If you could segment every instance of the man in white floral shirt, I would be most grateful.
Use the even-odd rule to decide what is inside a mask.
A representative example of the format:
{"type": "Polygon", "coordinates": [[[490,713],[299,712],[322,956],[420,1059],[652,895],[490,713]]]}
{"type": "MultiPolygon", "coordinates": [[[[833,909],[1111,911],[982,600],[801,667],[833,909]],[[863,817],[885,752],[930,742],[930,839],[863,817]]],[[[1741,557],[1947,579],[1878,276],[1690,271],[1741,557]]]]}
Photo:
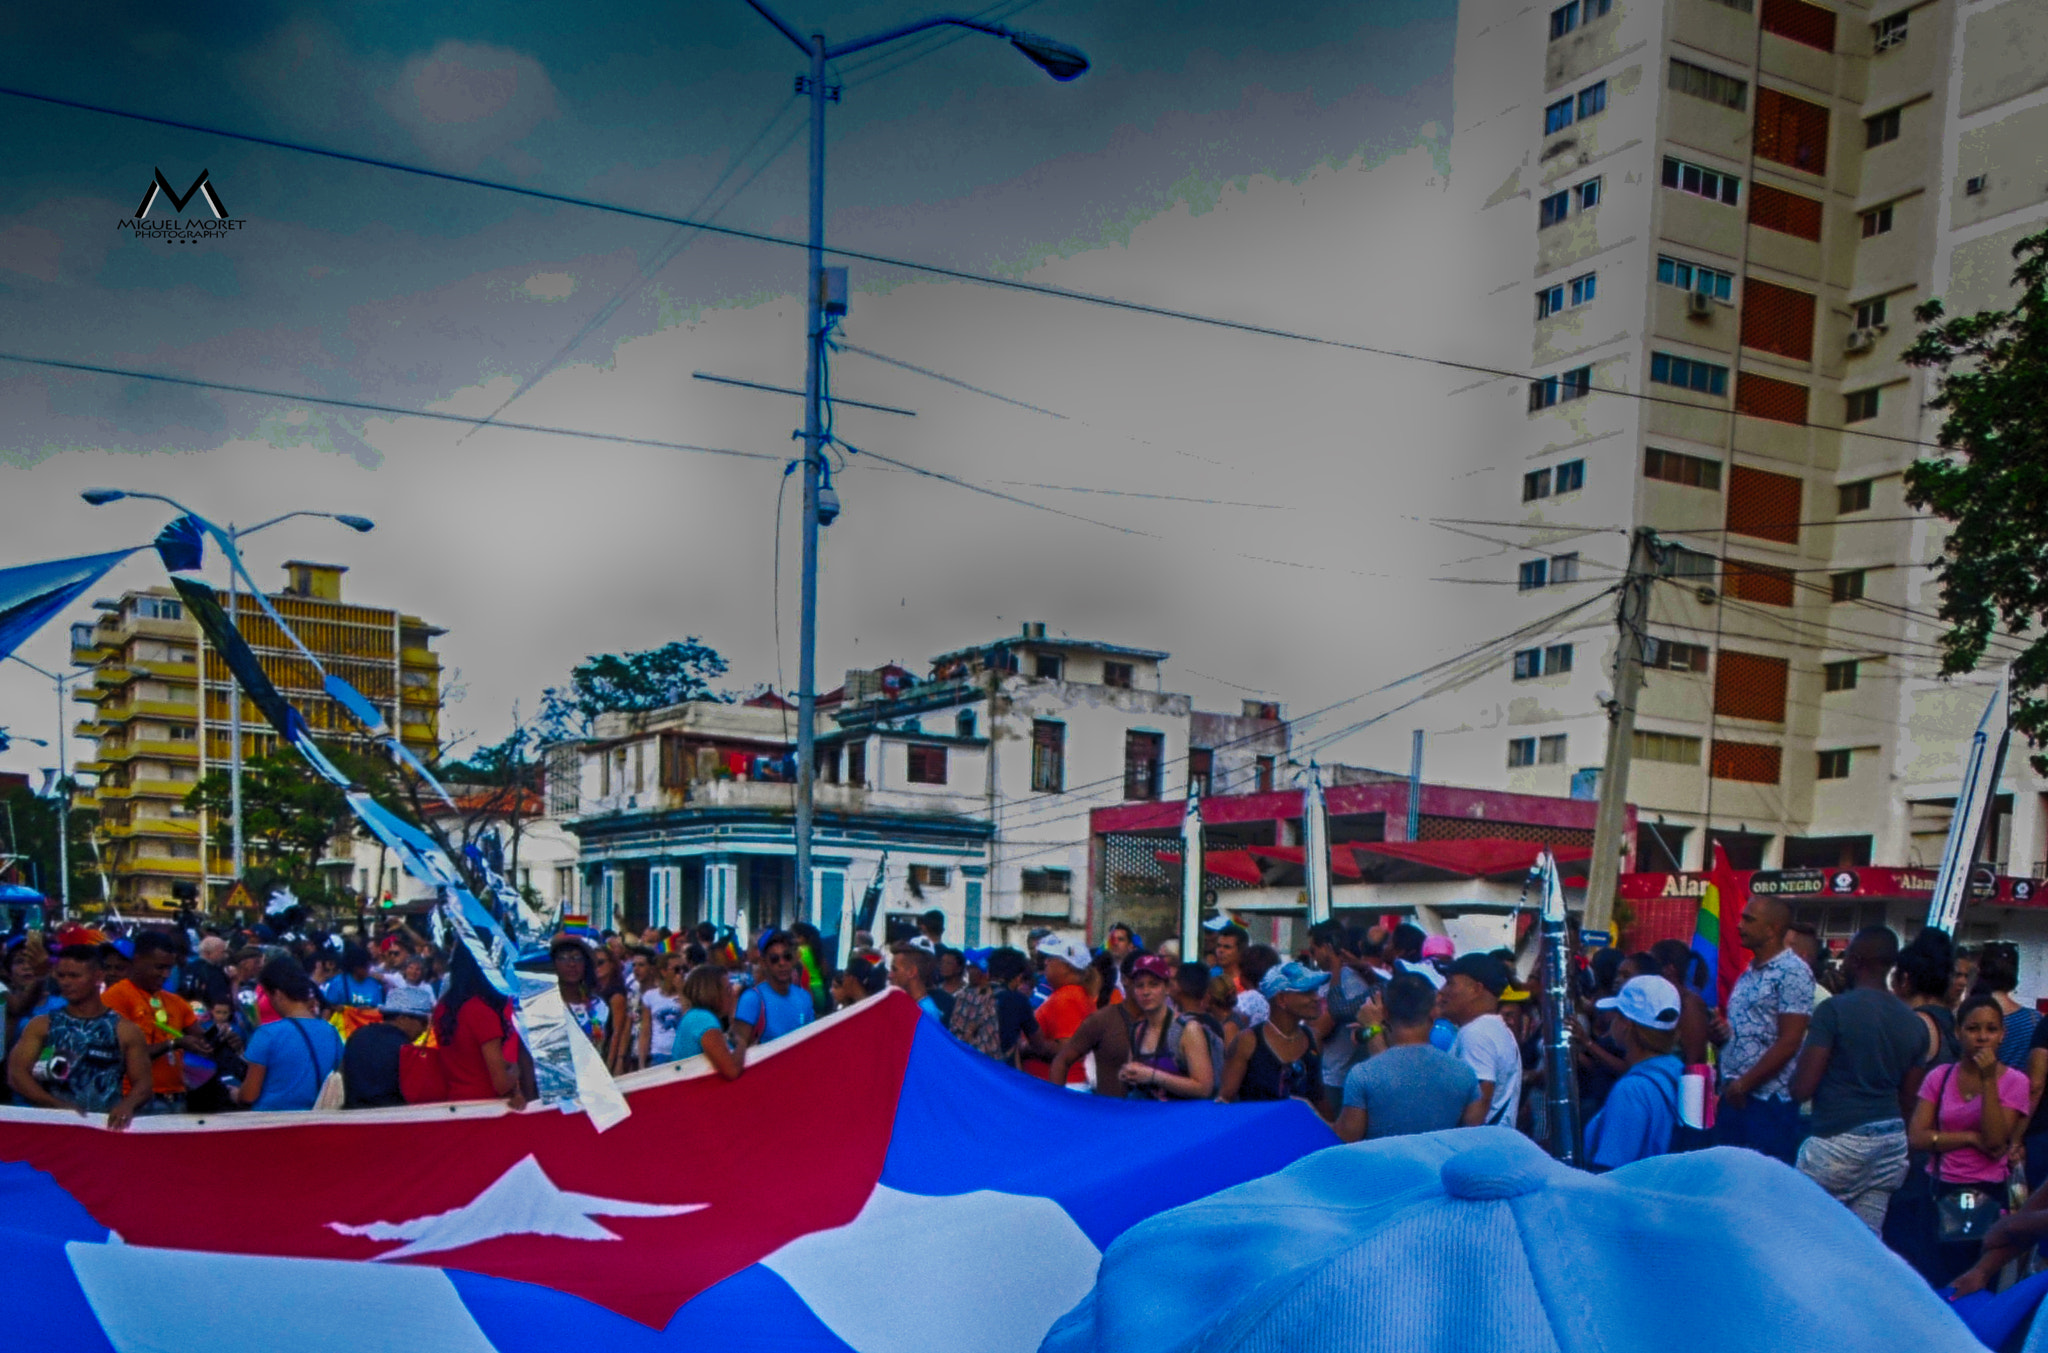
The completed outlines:
{"type": "Polygon", "coordinates": [[[1738,937],[1752,953],[1752,962],[1731,993],[1725,1019],[1715,1019],[1712,1036],[1721,1049],[1719,1061],[1721,1096],[1714,1133],[1715,1144],[1747,1147],[1792,1165],[1798,1148],[1799,1115],[1789,1090],[1794,1061],[1805,1037],[1813,1011],[1815,986],[1810,967],[1785,945],[1792,914],[1782,899],[1756,896],[1745,905],[1738,926],[1738,937]]]}

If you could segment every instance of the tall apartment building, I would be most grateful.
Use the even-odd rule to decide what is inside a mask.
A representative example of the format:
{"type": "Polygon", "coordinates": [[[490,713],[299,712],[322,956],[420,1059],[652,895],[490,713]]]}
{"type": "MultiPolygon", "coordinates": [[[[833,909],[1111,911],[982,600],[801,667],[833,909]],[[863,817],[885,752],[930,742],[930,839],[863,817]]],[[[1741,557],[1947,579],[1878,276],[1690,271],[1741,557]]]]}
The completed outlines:
{"type": "MultiPolygon", "coordinates": [[[[92,682],[79,685],[74,697],[92,708],[74,731],[96,743],[95,755],[77,768],[97,778],[97,787],[79,803],[100,812],[99,863],[110,881],[112,900],[124,911],[175,909],[177,884],[199,885],[208,901],[218,901],[235,882],[231,855],[201,848],[214,826],[183,805],[199,778],[226,765],[230,756],[233,677],[170,587],[156,587],[97,602],[100,619],[71,627],[73,664],[94,667],[92,682]]],[[[287,586],[268,598],[310,650],[378,707],[409,748],[426,760],[438,754],[440,664],[430,645],[443,630],[398,611],[343,602],[340,565],[287,562],[287,586]]],[[[242,594],[233,612],[237,627],[260,659],[264,672],[321,738],[345,745],[362,743],[359,727],[320,687],[320,678],[252,597],[242,594]]],[[[243,700],[243,761],[274,752],[279,740],[253,704],[243,700]]]]}
{"type": "MultiPolygon", "coordinates": [[[[1485,381],[1462,393],[1464,515],[1507,523],[1469,618],[1477,633],[1502,633],[1606,589],[1626,564],[1629,529],[1649,525],[1678,547],[1653,595],[1630,798],[1639,807],[1638,868],[1700,868],[1717,838],[1747,867],[1934,864],[1939,858],[1964,743],[1989,687],[1936,682],[1939,525],[1904,505],[1902,471],[1932,443],[1940,419],[1923,408],[1930,376],[1902,363],[1919,303],[1939,296],[1952,314],[2011,304],[2012,244],[2048,225],[2048,16],[2040,0],[1570,0],[1552,8],[1479,0],[1460,7],[1451,201],[1473,242],[1470,360],[1529,378],[1485,381]]],[[[1610,598],[1553,629],[1532,631],[1495,673],[1437,708],[1432,776],[1554,794],[1602,763],[1615,642],[1610,598]]],[[[1994,857],[2012,874],[2047,873],[2042,783],[2016,750],[1994,857]]]]}

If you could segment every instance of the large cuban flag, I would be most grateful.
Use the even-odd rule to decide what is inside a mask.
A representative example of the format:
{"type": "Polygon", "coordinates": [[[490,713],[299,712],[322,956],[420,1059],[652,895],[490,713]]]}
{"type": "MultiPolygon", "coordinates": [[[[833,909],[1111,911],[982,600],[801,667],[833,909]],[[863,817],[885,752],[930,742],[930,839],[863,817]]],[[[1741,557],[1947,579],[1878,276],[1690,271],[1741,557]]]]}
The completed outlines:
{"type": "Polygon", "coordinates": [[[1159,1104],[1095,1099],[1030,1079],[965,1048],[893,991],[759,1050],[739,1080],[725,1083],[698,1058],[621,1078],[634,1112],[600,1137],[585,1114],[485,1103],[332,1113],[142,1119],[119,1135],[74,1114],[0,1108],[0,1268],[12,1293],[3,1342],[8,1348],[180,1353],[197,1348],[333,1353],[719,1349],[873,1353],[1031,1353],[1054,1321],[1090,1292],[1103,1248],[1146,1216],[1278,1169],[1334,1139],[1306,1105],[1159,1104]]]}

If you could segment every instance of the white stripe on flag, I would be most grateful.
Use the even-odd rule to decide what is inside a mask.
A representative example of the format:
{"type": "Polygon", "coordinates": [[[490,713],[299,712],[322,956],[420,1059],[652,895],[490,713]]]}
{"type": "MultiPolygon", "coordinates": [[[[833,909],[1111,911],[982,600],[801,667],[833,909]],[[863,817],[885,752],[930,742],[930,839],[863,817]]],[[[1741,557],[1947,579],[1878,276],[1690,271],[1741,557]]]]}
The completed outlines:
{"type": "Polygon", "coordinates": [[[438,1353],[495,1353],[442,1270],[417,1266],[211,1253],[73,1241],[65,1246],[75,1275],[116,1353],[183,1353],[209,1348],[289,1350],[293,1353],[405,1353],[426,1348],[438,1353]]]}
{"type": "Polygon", "coordinates": [[[877,1185],[854,1222],[797,1238],[760,1262],[783,1278],[832,1332],[859,1353],[1036,1353],[1048,1328],[1093,1289],[1101,1254],[1062,1207],[1049,1198],[982,1190],[955,1196],[916,1195],[877,1185]],[[888,1283],[908,1283],[917,1293],[914,1315],[900,1302],[876,1298],[875,1277],[886,1274],[888,1283]]]}

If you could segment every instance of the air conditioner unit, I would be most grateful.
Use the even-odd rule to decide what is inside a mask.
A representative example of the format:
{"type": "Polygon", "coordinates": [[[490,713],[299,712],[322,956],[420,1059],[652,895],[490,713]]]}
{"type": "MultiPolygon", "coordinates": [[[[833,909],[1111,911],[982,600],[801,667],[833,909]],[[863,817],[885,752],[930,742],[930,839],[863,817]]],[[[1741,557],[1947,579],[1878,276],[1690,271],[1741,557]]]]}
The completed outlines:
{"type": "Polygon", "coordinates": [[[1844,347],[1845,352],[1852,353],[1867,352],[1875,346],[1876,334],[1869,329],[1857,328],[1849,331],[1845,338],[1844,347]]]}
{"type": "Polygon", "coordinates": [[[1711,317],[1714,313],[1714,298],[1703,292],[1693,291],[1688,293],[1687,302],[1687,313],[1690,317],[1699,318],[1711,317]]]}

